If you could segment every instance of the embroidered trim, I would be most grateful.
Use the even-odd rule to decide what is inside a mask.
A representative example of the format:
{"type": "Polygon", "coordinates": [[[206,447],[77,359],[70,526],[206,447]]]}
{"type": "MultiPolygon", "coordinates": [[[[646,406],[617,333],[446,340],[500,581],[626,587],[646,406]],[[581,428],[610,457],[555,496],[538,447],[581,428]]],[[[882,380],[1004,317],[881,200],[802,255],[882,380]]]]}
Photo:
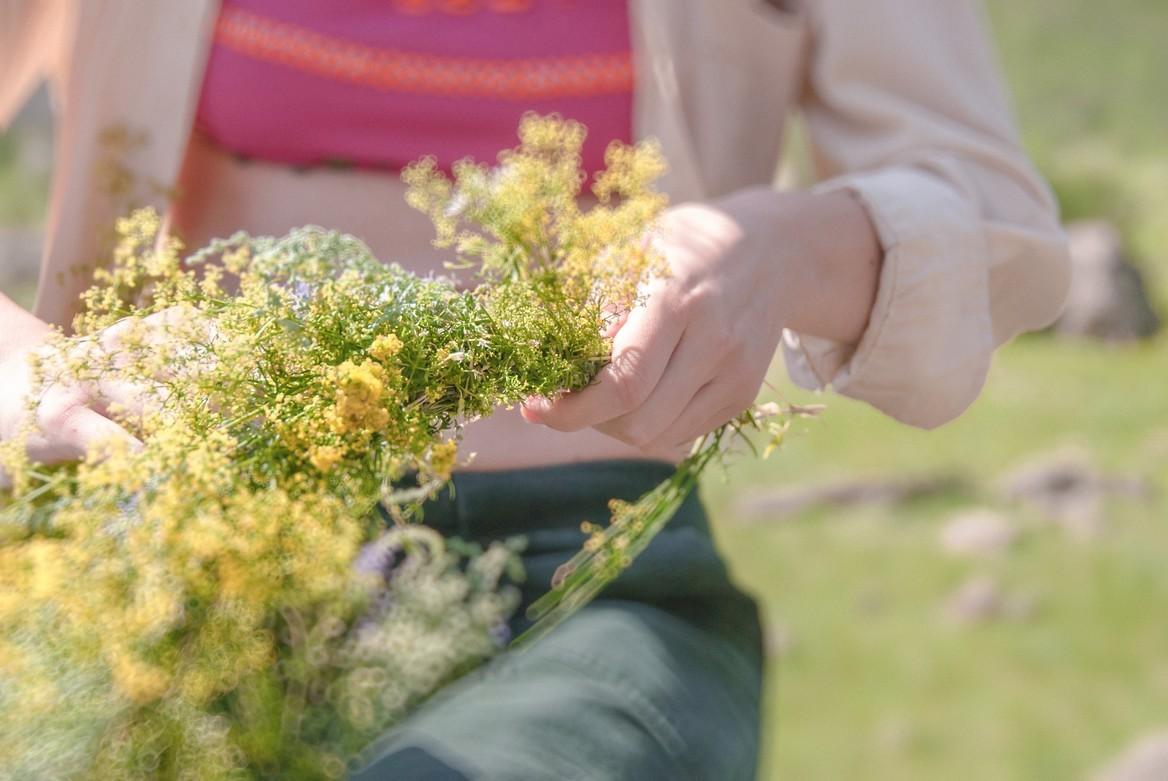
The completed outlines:
{"type": "Polygon", "coordinates": [[[485,11],[498,14],[507,14],[527,12],[532,9],[534,0],[485,0],[485,3],[480,0],[393,0],[394,9],[402,13],[417,16],[433,13],[462,16],[485,11]]]}
{"type": "Polygon", "coordinates": [[[633,66],[630,52],[522,59],[489,59],[437,56],[369,46],[318,33],[243,10],[224,7],[216,24],[215,41],[224,47],[253,58],[292,67],[319,76],[385,90],[445,96],[484,97],[512,100],[528,100],[558,97],[580,97],[632,92],[633,86],[633,66]]]}

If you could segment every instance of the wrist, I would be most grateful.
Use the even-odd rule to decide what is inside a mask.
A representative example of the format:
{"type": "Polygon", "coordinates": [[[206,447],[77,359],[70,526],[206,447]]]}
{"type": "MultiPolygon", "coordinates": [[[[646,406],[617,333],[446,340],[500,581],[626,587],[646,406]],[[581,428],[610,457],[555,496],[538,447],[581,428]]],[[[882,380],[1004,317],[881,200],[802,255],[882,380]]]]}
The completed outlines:
{"type": "Polygon", "coordinates": [[[718,204],[738,219],[762,263],[770,263],[774,272],[776,305],[782,313],[783,326],[799,332],[851,344],[857,343],[866,328],[876,294],[884,255],[879,238],[863,204],[848,190],[817,193],[804,191],[778,192],[768,187],[736,192],[718,204]]]}

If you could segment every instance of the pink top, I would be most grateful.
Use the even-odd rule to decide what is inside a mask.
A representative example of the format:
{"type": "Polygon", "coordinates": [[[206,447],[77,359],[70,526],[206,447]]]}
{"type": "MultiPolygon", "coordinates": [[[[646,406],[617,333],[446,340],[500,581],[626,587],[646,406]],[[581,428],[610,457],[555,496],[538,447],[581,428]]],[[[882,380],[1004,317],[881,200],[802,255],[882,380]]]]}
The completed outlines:
{"type": "Polygon", "coordinates": [[[590,173],[602,167],[604,149],[612,139],[630,141],[633,79],[627,0],[223,0],[196,117],[196,127],[222,147],[244,156],[303,166],[337,164],[396,169],[424,155],[434,155],[445,169],[462,156],[493,163],[499,150],[515,145],[518,120],[525,111],[556,112],[584,123],[589,129],[583,164],[590,173]]]}

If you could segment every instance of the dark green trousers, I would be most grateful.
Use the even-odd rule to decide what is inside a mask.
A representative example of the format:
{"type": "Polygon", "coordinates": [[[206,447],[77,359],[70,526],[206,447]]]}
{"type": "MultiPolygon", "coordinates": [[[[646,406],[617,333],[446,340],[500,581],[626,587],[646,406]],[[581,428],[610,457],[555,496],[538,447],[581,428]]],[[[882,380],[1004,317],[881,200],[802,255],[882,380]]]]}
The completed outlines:
{"type": "MultiPolygon", "coordinates": [[[[710,538],[705,515],[696,497],[691,497],[640,558],[596,600],[546,637],[523,650],[508,652],[440,692],[412,717],[377,742],[368,753],[369,763],[354,779],[490,780],[591,779],[608,781],[669,779],[750,780],[756,776],[762,660],[756,604],[733,587],[710,538]]],[[[584,538],[580,521],[607,522],[609,498],[633,499],[669,475],[673,467],[659,462],[607,461],[584,464],[455,476],[455,493],[427,505],[424,522],[447,534],[482,542],[518,535],[527,536],[523,605],[511,628],[518,634],[528,625],[521,610],[546,590],[554,570],[578,550],[584,538]]]]}

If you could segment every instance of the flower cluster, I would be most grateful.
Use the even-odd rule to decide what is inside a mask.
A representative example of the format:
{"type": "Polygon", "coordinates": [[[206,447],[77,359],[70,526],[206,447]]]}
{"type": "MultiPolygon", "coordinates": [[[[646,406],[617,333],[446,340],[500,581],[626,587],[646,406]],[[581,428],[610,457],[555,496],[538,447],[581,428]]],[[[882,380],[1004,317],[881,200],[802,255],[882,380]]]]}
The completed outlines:
{"type": "MultiPolygon", "coordinates": [[[[664,166],[654,146],[613,146],[593,189],[597,205],[581,210],[580,125],[531,115],[520,126],[520,144],[492,168],[465,161],[449,180],[425,160],[404,171],[411,204],[433,217],[439,239],[480,277],[473,291],[380,263],[356,238],[308,226],[277,239],[235,235],[185,257],[176,239],[159,237],[159,217],[146,211],[120,221],[118,251],[88,292],[72,338],[61,337],[37,365],[38,383],[133,387],[141,404],[109,412],[141,441],[141,448],[110,442],[80,464],[52,467],[27,462],[11,445],[1,455],[15,487],[0,502],[0,763],[20,778],[336,778],[369,742],[441,686],[505,647],[505,622],[515,607],[515,549],[501,543],[484,551],[452,546],[412,520],[421,504],[447,482],[458,461],[458,433],[463,423],[527,398],[585,386],[609,357],[604,325],[636,302],[638,288],[658,266],[645,237],[665,202],[650,186],[664,166]]],[[[611,531],[598,532],[545,606],[557,621],[609,581],[663,523],[717,449],[715,441],[645,504],[619,508],[611,531]]]]}

